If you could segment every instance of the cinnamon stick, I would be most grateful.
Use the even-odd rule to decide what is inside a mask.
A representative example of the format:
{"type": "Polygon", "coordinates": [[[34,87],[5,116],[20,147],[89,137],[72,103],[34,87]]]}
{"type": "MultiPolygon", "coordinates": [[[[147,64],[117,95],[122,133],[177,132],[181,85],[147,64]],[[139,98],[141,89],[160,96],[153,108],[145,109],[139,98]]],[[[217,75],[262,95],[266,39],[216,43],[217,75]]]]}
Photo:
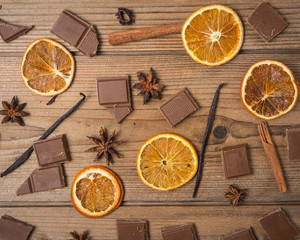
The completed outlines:
{"type": "Polygon", "coordinates": [[[285,181],[281,166],[277,153],[276,148],[272,141],[268,128],[267,124],[268,123],[264,122],[260,124],[259,123],[258,128],[259,132],[264,149],[274,174],[278,188],[280,192],[286,192],[287,190],[286,182],[285,181]]]}
{"type": "Polygon", "coordinates": [[[110,45],[118,45],[123,43],[135,41],[152,38],[169,34],[176,33],[180,33],[183,26],[183,23],[175,23],[177,24],[173,24],[158,26],[152,27],[142,28],[131,30],[126,31],[109,33],[108,36],[108,41],[110,45]]]}

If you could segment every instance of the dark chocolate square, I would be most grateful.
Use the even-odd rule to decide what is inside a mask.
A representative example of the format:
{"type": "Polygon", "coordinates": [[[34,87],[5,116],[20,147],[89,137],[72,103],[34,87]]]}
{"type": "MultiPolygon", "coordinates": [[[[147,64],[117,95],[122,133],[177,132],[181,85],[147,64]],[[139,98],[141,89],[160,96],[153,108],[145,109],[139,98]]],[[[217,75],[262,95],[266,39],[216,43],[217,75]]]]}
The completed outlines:
{"type": "Polygon", "coordinates": [[[166,119],[171,125],[173,127],[186,118],[191,114],[197,110],[199,109],[199,107],[190,94],[187,89],[184,88],[177,93],[163,104],[159,107],[159,109],[162,113],[163,115],[166,119]]]}
{"type": "Polygon", "coordinates": [[[260,219],[259,220],[260,223],[263,228],[268,236],[269,240],[289,240],[293,239],[298,236],[299,236],[299,232],[295,226],[291,223],[285,213],[282,209],[279,209],[272,212],[260,219]]]}
{"type": "Polygon", "coordinates": [[[5,215],[0,218],[0,239],[3,240],[27,240],[30,234],[34,227],[24,222],[7,215],[5,215]]]}
{"type": "Polygon", "coordinates": [[[34,142],[33,146],[40,166],[44,166],[49,164],[61,162],[70,160],[68,158],[68,156],[66,150],[66,140],[65,135],[61,135],[56,137],[44,140],[42,140],[34,142]]]}
{"type": "Polygon", "coordinates": [[[300,146],[299,148],[300,140],[300,128],[295,128],[297,129],[287,129],[286,132],[287,145],[288,153],[288,157],[290,161],[293,161],[300,160],[300,146]]]}
{"type": "Polygon", "coordinates": [[[251,228],[247,228],[249,229],[246,229],[236,232],[230,234],[223,237],[219,238],[219,240],[256,240],[256,239],[253,233],[251,228]]]}
{"type": "Polygon", "coordinates": [[[162,227],[161,230],[163,240],[196,240],[198,239],[196,233],[194,225],[192,223],[189,223],[185,224],[176,226],[162,227]]]}
{"type": "Polygon", "coordinates": [[[265,41],[269,41],[272,39],[286,28],[288,24],[283,18],[282,16],[278,14],[276,10],[271,6],[265,2],[263,2],[257,6],[247,19],[249,23],[261,36],[265,41]]]}
{"type": "Polygon", "coordinates": [[[120,240],[148,240],[149,238],[148,229],[148,225],[147,221],[143,220],[117,220],[117,224],[118,238],[120,240]]]}
{"type": "Polygon", "coordinates": [[[238,145],[227,147],[222,148],[222,160],[224,168],[225,176],[227,179],[229,178],[241,176],[250,174],[250,169],[247,154],[247,144],[242,144],[238,145]]]}

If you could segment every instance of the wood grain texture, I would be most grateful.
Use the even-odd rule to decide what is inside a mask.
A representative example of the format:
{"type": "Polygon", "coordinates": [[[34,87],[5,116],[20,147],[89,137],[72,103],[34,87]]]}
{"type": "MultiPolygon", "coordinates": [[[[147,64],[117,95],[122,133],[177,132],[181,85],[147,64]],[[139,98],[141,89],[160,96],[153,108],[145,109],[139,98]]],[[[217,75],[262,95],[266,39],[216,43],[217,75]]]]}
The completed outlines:
{"type": "Polygon", "coordinates": [[[38,139],[46,129],[80,99],[79,93],[84,92],[88,97],[80,108],[58,127],[51,136],[66,134],[71,152],[71,161],[65,164],[68,187],[66,188],[16,197],[16,190],[38,165],[35,152],[25,164],[9,175],[0,179],[1,192],[0,197],[0,215],[6,213],[37,226],[30,240],[53,240],[68,239],[68,231],[90,229],[94,240],[116,239],[115,220],[121,218],[141,218],[150,220],[151,240],[160,240],[160,227],[188,222],[195,223],[201,239],[216,239],[220,236],[242,228],[252,226],[259,240],[268,239],[257,221],[259,217],[281,206],[285,209],[295,224],[300,228],[300,162],[288,162],[285,134],[286,128],[300,126],[300,107],[299,103],[289,114],[268,122],[273,141],[277,147],[288,189],[286,193],[279,193],[273,173],[264,152],[256,125],[262,122],[247,112],[240,100],[240,82],[248,68],[257,61],[269,59],[280,61],[290,67],[298,81],[300,77],[300,2],[296,0],[273,0],[267,1],[282,14],[289,24],[285,31],[269,43],[264,42],[258,34],[246,23],[246,18],[260,1],[224,0],[221,4],[227,5],[237,11],[243,21],[245,29],[245,40],[240,54],[227,64],[217,67],[203,66],[193,61],[186,53],[181,42],[180,33],[116,46],[108,45],[107,35],[111,32],[183,22],[189,15],[201,7],[216,2],[212,0],[200,1],[193,0],[189,1],[180,0],[168,1],[155,0],[111,1],[63,1],[59,0],[43,1],[12,1],[6,0],[2,2],[1,19],[15,24],[36,26],[33,30],[8,44],[0,42],[0,100],[10,101],[13,96],[17,94],[21,102],[28,102],[25,111],[30,112],[30,116],[23,118],[27,126],[23,127],[13,124],[0,125],[0,171],[4,170],[31,145],[33,141],[38,139]],[[206,152],[203,176],[197,196],[194,200],[192,196],[195,179],[175,191],[163,192],[156,191],[144,185],[137,175],[136,168],[136,157],[139,149],[145,140],[154,135],[164,132],[171,132],[179,134],[190,140],[197,150],[200,150],[210,106],[215,89],[222,82],[228,82],[227,86],[222,89],[212,132],[206,152]],[[105,166],[105,160],[93,163],[94,153],[84,153],[94,144],[85,136],[97,136],[101,125],[110,131],[117,130],[117,139],[125,142],[117,148],[122,155],[110,168],[121,178],[125,188],[125,196],[121,207],[106,218],[91,220],[80,216],[73,208],[70,201],[70,186],[76,173],[84,167],[96,164],[105,166]],[[20,66],[23,53],[29,43],[40,37],[49,37],[63,44],[72,51],[76,61],[76,73],[74,81],[69,89],[57,98],[54,104],[46,106],[50,98],[37,96],[26,88],[20,75],[20,66]],[[97,103],[95,77],[105,77],[130,76],[132,86],[137,80],[136,71],[147,72],[151,66],[154,70],[161,84],[165,85],[162,100],[152,100],[144,106],[137,90],[132,90],[133,111],[121,124],[117,124],[109,113],[97,103]],[[49,32],[63,9],[68,9],[97,27],[101,43],[96,57],[88,58],[49,32]],[[199,105],[200,109],[173,129],[169,125],[158,110],[158,106],[184,87],[188,89],[199,105]],[[247,142],[252,175],[225,180],[220,152],[221,147],[247,142]],[[224,193],[228,190],[228,185],[233,183],[247,190],[247,197],[243,206],[232,208],[224,197],[224,193]],[[136,18],[135,25],[122,27],[115,16],[118,7],[125,7],[134,10],[136,18]]]}
{"type": "MultiPolygon", "coordinates": [[[[215,240],[222,236],[238,230],[252,226],[255,234],[259,240],[266,240],[268,239],[264,231],[257,220],[270,212],[279,208],[280,206],[272,205],[274,206],[255,206],[255,212],[253,206],[244,206],[233,208],[231,206],[225,207],[213,207],[207,206],[199,207],[193,206],[189,207],[185,206],[167,207],[121,207],[109,215],[99,219],[89,219],[80,215],[71,207],[61,207],[57,208],[41,207],[38,212],[34,207],[24,207],[18,208],[5,207],[0,209],[0,214],[6,213],[36,226],[30,239],[33,240],[63,240],[70,239],[69,232],[75,230],[80,232],[88,229],[93,240],[117,240],[116,219],[147,219],[149,223],[150,234],[151,240],[161,240],[160,228],[165,226],[178,225],[189,222],[195,224],[198,234],[200,240],[215,240]]],[[[287,206],[282,208],[287,214],[293,223],[300,226],[300,206],[287,206]]],[[[299,237],[294,240],[299,240],[299,237]]]]}

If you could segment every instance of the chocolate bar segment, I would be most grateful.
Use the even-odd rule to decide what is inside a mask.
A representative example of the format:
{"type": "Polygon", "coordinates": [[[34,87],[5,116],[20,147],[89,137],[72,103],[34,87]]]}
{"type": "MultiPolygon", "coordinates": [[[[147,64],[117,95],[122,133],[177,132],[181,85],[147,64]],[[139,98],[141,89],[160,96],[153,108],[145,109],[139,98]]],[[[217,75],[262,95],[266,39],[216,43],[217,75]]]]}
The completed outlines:
{"type": "Polygon", "coordinates": [[[64,40],[88,56],[92,56],[96,54],[98,48],[99,42],[97,38],[97,34],[96,30],[94,26],[84,21],[75,15],[68,11],[64,10],[56,22],[51,31],[51,32],[64,40]]]}
{"type": "Polygon", "coordinates": [[[269,240],[290,240],[300,235],[298,230],[297,229],[289,220],[285,213],[282,209],[279,209],[272,212],[260,219],[259,220],[260,223],[263,228],[268,236],[269,240]]]}
{"type": "Polygon", "coordinates": [[[263,2],[257,6],[247,19],[249,23],[261,36],[265,41],[269,41],[272,39],[286,28],[288,24],[283,18],[282,16],[278,14],[276,10],[271,6],[265,2],[263,2]]]}
{"type": "Polygon", "coordinates": [[[30,176],[20,187],[17,191],[17,195],[23,195],[25,194],[37,192],[50,190],[52,189],[61,188],[66,186],[64,172],[61,164],[58,165],[49,167],[45,167],[34,170],[30,176]]]}
{"type": "Polygon", "coordinates": [[[66,139],[65,135],[61,135],[56,137],[44,140],[42,140],[34,142],[33,146],[40,166],[44,166],[49,164],[62,162],[70,160],[68,158],[68,156],[66,150],[66,139]]]}
{"type": "Polygon", "coordinates": [[[241,145],[237,145],[228,147],[223,147],[221,153],[224,170],[226,179],[250,174],[250,169],[247,154],[247,144],[239,144],[241,145]]]}
{"type": "Polygon", "coordinates": [[[8,215],[5,215],[0,218],[0,239],[3,240],[27,240],[29,236],[33,229],[33,226],[24,222],[14,218],[8,215]]]}
{"type": "Polygon", "coordinates": [[[148,225],[147,221],[143,220],[117,220],[117,224],[118,238],[120,240],[149,240],[149,236],[148,225]]]}
{"type": "Polygon", "coordinates": [[[195,111],[199,109],[199,107],[190,94],[187,89],[184,88],[177,93],[158,108],[166,119],[171,125],[173,127],[182,121],[195,111]]]}
{"type": "Polygon", "coordinates": [[[194,225],[191,223],[186,223],[186,224],[175,226],[162,227],[161,230],[161,232],[163,240],[196,240],[198,239],[196,233],[194,225]]]}
{"type": "Polygon", "coordinates": [[[7,43],[11,41],[20,36],[25,34],[33,28],[33,26],[20,26],[7,23],[0,19],[0,34],[3,40],[7,43]]]}
{"type": "Polygon", "coordinates": [[[251,228],[247,228],[249,229],[246,229],[236,232],[233,233],[220,238],[218,239],[221,240],[256,240],[256,239],[251,228]]]}
{"type": "Polygon", "coordinates": [[[122,121],[132,110],[131,96],[130,93],[129,81],[128,77],[122,77],[120,78],[109,78],[97,79],[97,91],[99,104],[107,108],[107,109],[117,121],[118,123],[122,121]]]}
{"type": "Polygon", "coordinates": [[[286,132],[287,145],[288,153],[288,157],[290,161],[299,161],[300,159],[300,149],[299,145],[300,141],[300,128],[296,128],[294,129],[287,129],[286,132]]]}

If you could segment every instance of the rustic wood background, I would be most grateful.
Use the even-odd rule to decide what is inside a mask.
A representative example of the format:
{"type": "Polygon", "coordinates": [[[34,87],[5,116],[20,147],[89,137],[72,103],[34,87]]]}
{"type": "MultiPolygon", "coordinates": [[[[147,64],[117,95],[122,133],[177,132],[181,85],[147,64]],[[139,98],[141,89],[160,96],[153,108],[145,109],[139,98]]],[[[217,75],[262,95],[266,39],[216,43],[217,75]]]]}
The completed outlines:
{"type": "MultiPolygon", "coordinates": [[[[240,82],[246,70],[255,62],[268,59],[281,61],[291,68],[298,80],[300,79],[300,0],[268,0],[282,14],[289,24],[283,33],[267,44],[246,22],[246,18],[260,1],[233,0],[217,1],[178,0],[172,1],[159,0],[123,1],[35,0],[23,1],[3,0],[0,18],[9,22],[21,25],[35,25],[34,29],[27,34],[7,44],[0,39],[0,99],[9,101],[16,94],[21,102],[27,102],[26,111],[30,112],[31,116],[24,118],[26,126],[22,127],[11,123],[0,126],[0,171],[5,170],[19,156],[58,118],[80,99],[79,92],[84,92],[88,98],[75,113],[61,124],[51,136],[67,134],[72,160],[65,164],[68,187],[56,190],[31,194],[17,197],[16,190],[38,165],[34,152],[26,163],[9,175],[0,179],[0,215],[7,214],[36,226],[31,238],[33,240],[56,240],[71,239],[68,232],[73,230],[82,231],[88,229],[94,240],[117,239],[115,219],[149,219],[151,240],[161,239],[160,227],[191,222],[195,224],[201,240],[214,239],[233,231],[252,226],[258,239],[263,240],[268,238],[258,223],[260,217],[279,207],[284,209],[299,229],[300,225],[300,162],[288,162],[285,135],[286,128],[300,123],[300,103],[290,113],[275,120],[269,121],[270,129],[277,147],[289,190],[285,193],[280,193],[277,188],[273,174],[263,150],[256,125],[262,122],[247,112],[239,99],[240,82]],[[242,49],[235,59],[224,65],[217,67],[207,67],[194,62],[186,53],[182,45],[180,34],[175,34],[148,40],[111,47],[106,39],[109,32],[178,22],[182,22],[192,13],[201,7],[213,3],[228,5],[236,11],[243,21],[245,30],[245,39],[242,49]],[[160,192],[143,185],[136,172],[136,158],[139,148],[146,139],[158,133],[169,132],[180,134],[189,139],[196,148],[200,150],[208,114],[215,89],[222,82],[228,82],[227,86],[222,90],[213,129],[219,125],[227,130],[227,135],[217,137],[211,134],[205,157],[203,176],[197,198],[193,199],[192,195],[195,179],[179,189],[168,192],[160,192]],[[99,219],[89,219],[82,216],[73,208],[70,199],[70,185],[76,173],[85,166],[94,165],[94,153],[85,153],[93,144],[85,136],[97,136],[101,125],[110,131],[117,130],[117,139],[125,142],[118,149],[123,157],[116,160],[111,169],[119,175],[125,187],[125,196],[121,207],[109,215],[99,219]],[[70,88],[56,99],[54,104],[46,106],[50,98],[35,95],[26,88],[20,75],[20,66],[23,53],[30,42],[43,37],[51,38],[61,43],[71,50],[76,60],[76,76],[70,88]],[[95,85],[95,77],[109,77],[130,75],[132,84],[137,81],[136,71],[148,71],[150,67],[154,68],[161,83],[165,85],[162,100],[152,100],[144,106],[136,90],[132,91],[134,111],[121,124],[117,124],[109,113],[98,104],[95,85]],[[63,9],[68,9],[89,22],[97,26],[101,43],[97,56],[90,59],[51,33],[50,30],[63,9]],[[172,130],[157,108],[163,102],[183,87],[187,87],[202,108],[172,130]],[[220,148],[239,143],[248,143],[252,175],[225,180],[221,159],[220,148]],[[232,208],[224,198],[224,194],[232,183],[248,190],[247,198],[242,206],[232,208]],[[121,26],[115,16],[118,7],[126,7],[135,11],[136,20],[134,26],[121,26]]],[[[105,161],[101,160],[98,165],[105,165],[105,161]]]]}

